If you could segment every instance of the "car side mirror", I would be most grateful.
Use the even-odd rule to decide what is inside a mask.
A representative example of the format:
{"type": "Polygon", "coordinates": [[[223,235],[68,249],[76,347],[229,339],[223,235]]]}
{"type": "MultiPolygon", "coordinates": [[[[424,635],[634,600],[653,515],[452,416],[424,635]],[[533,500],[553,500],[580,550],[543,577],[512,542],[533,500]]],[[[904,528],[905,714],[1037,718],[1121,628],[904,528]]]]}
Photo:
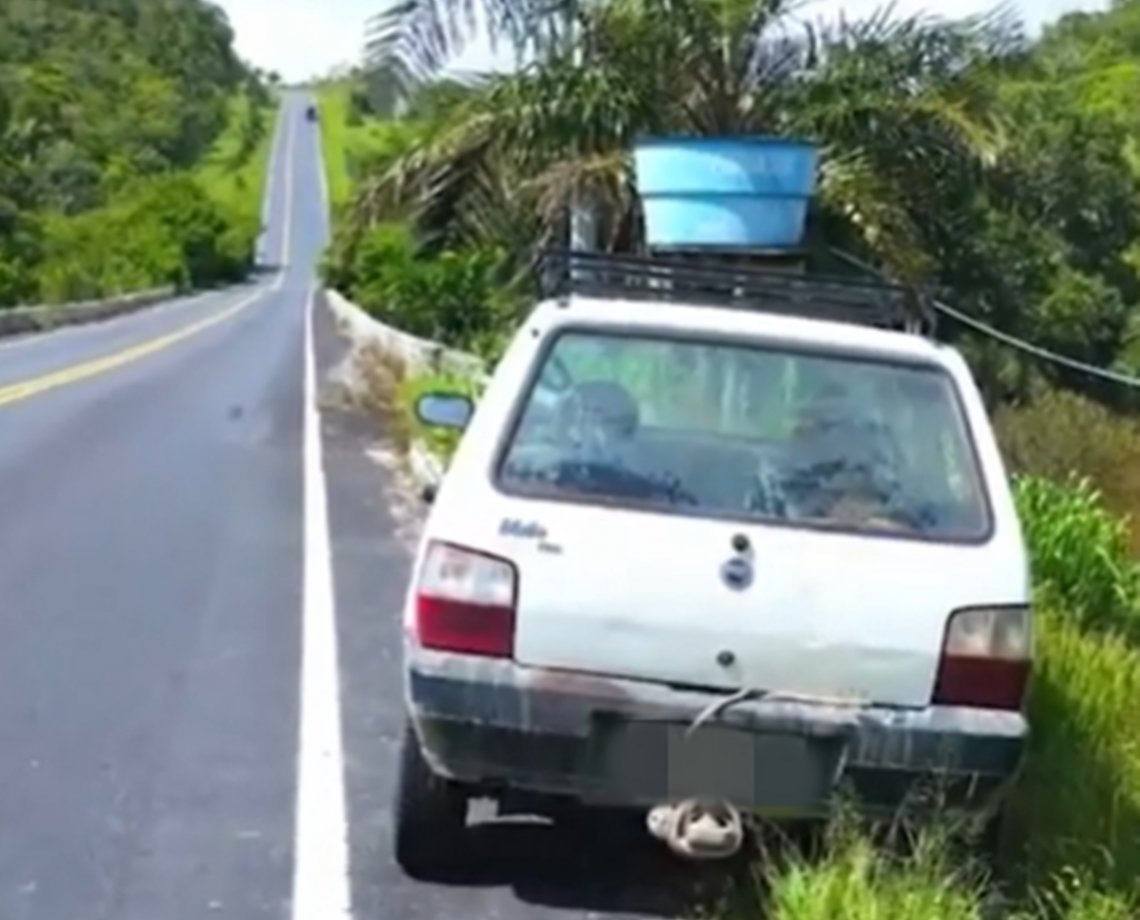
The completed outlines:
{"type": "Polygon", "coordinates": [[[446,428],[460,430],[466,427],[474,413],[474,403],[468,396],[455,393],[432,392],[420,395],[415,404],[415,413],[420,422],[430,427],[446,428]]]}

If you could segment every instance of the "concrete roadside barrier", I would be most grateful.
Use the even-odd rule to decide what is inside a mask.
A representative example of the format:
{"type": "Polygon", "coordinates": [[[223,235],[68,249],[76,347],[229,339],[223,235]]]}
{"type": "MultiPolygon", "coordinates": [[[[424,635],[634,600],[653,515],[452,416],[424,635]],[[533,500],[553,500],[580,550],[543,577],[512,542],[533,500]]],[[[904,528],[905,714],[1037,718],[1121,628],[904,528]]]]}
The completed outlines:
{"type": "Polygon", "coordinates": [[[177,292],[174,287],[166,287],[119,295],[103,299],[68,304],[28,306],[0,309],[0,337],[45,331],[63,326],[93,322],[136,311],[173,297],[177,292]]]}

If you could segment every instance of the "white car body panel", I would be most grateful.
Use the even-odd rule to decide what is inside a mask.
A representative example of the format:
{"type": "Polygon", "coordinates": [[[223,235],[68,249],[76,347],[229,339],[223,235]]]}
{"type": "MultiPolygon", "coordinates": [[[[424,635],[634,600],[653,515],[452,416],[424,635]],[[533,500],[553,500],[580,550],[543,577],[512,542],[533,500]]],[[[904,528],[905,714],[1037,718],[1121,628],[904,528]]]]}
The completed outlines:
{"type": "MultiPolygon", "coordinates": [[[[965,363],[954,349],[915,336],[842,324],[725,309],[574,298],[567,303],[545,302],[523,324],[492,378],[440,488],[424,531],[417,571],[427,542],[440,539],[512,560],[519,575],[515,657],[520,665],[572,670],[703,688],[740,688],[857,699],[901,707],[924,707],[930,702],[946,621],[952,611],[967,607],[1030,603],[1028,562],[1006,472],[981,399],[965,363]],[[959,544],[627,509],[586,502],[527,498],[507,494],[494,483],[494,468],[509,422],[528,385],[542,342],[561,327],[582,326],[731,336],[761,344],[778,344],[938,365],[951,376],[958,390],[989,499],[993,528],[984,543],[959,544]],[[739,533],[750,542],[756,576],[747,590],[728,589],[719,574],[739,533]]],[[[414,576],[404,621],[413,642],[414,576]]]]}

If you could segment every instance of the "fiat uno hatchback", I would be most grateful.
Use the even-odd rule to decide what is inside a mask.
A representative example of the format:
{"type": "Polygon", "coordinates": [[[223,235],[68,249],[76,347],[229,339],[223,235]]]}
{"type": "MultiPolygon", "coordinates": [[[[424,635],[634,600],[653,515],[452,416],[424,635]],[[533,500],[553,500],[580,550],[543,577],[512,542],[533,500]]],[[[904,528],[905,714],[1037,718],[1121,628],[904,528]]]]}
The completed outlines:
{"type": "Polygon", "coordinates": [[[893,812],[923,780],[940,779],[944,801],[971,811],[987,805],[1017,771],[1028,731],[1022,708],[1030,672],[1032,633],[1027,555],[1001,457],[981,397],[959,352],[915,331],[901,288],[729,268],[687,267],[671,260],[600,257],[580,279],[538,304],[518,330],[477,405],[458,394],[428,393],[417,406],[425,423],[466,429],[432,505],[415,562],[403,617],[407,721],[395,813],[395,854],[408,872],[424,872],[457,853],[470,797],[654,809],[694,799],[722,802],[742,816],[825,817],[844,786],[868,812],[893,812]]]}

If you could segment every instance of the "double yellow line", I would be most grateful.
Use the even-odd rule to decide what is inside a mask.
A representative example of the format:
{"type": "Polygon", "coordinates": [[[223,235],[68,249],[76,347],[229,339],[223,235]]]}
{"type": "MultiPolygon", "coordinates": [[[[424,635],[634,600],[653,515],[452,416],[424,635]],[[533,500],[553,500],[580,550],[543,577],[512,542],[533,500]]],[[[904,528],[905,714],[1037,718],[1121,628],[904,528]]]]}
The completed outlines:
{"type": "Polygon", "coordinates": [[[290,122],[285,146],[286,170],[285,206],[282,248],[282,272],[271,286],[261,289],[224,310],[163,335],[113,353],[15,383],[0,386],[0,406],[11,404],[54,389],[105,373],[165,349],[196,334],[225,321],[249,306],[262,296],[280,289],[284,279],[284,272],[289,256],[291,231],[293,187],[293,149],[295,141],[295,122],[290,122]]]}

